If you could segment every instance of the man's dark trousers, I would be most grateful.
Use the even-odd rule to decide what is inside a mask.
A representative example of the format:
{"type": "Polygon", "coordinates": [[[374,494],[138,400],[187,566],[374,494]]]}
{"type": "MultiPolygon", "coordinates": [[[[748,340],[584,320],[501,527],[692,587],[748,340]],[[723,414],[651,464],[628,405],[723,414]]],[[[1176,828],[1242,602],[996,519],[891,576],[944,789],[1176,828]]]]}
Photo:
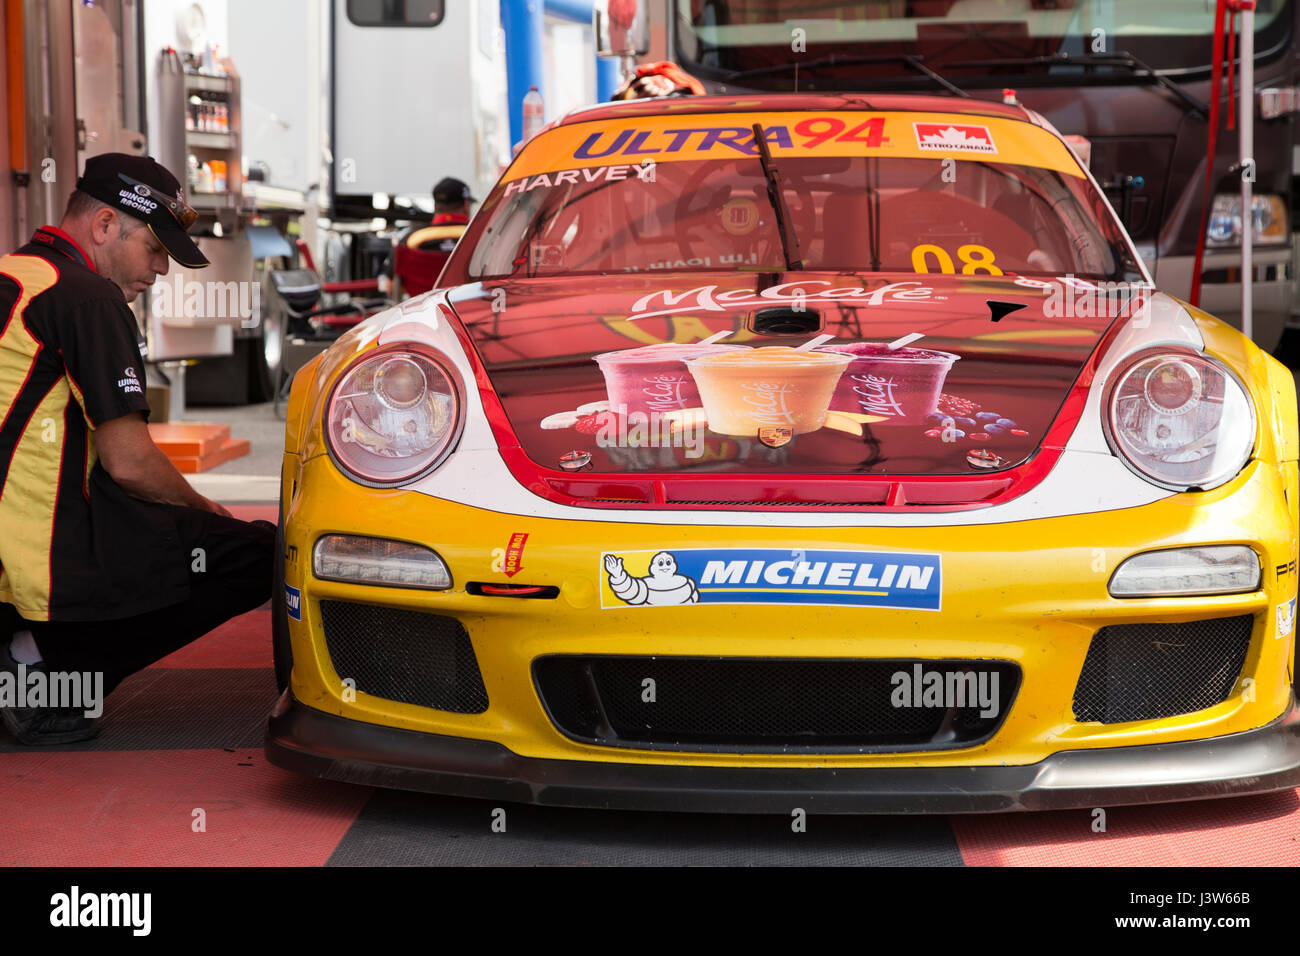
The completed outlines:
{"type": "Polygon", "coordinates": [[[248,522],[185,506],[152,505],[173,512],[185,553],[191,557],[189,576],[191,595],[187,601],[127,618],[95,622],[25,621],[14,615],[9,620],[18,629],[29,628],[50,671],[103,672],[105,696],[125,678],[206,634],[231,618],[263,605],[270,598],[276,525],[264,520],[248,522]]]}

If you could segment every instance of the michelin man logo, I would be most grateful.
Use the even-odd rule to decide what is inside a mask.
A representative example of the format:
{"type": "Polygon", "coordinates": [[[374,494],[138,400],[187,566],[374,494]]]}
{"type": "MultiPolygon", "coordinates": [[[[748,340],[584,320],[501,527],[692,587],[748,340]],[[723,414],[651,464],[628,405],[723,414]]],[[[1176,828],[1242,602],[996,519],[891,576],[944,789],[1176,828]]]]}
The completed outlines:
{"type": "Polygon", "coordinates": [[[677,561],[671,553],[662,550],[653,556],[649,563],[649,573],[643,577],[635,577],[628,574],[623,565],[623,559],[616,555],[605,555],[604,564],[611,590],[621,600],[630,605],[669,606],[698,603],[699,599],[697,584],[692,578],[678,573],[677,561]]]}

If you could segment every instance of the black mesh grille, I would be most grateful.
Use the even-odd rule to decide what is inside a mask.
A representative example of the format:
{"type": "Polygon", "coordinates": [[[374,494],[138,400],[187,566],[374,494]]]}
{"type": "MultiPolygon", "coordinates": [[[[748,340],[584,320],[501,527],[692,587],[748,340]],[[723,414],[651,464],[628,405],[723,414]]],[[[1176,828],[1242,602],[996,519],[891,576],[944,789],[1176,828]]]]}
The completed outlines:
{"type": "Polygon", "coordinates": [[[536,660],[533,673],[540,696],[557,728],[571,738],[603,745],[657,749],[768,752],[855,752],[945,749],[972,745],[990,737],[1003,722],[1020,681],[1019,667],[1011,663],[994,661],[838,660],[609,656],[551,656],[536,660]],[[903,682],[894,675],[906,674],[909,685],[916,680],[918,664],[923,688],[930,673],[942,674],[943,690],[966,690],[964,671],[984,676],[983,688],[995,704],[982,716],[979,700],[945,694],[916,702],[902,695],[903,682]]]}
{"type": "Polygon", "coordinates": [[[327,647],[335,670],[341,679],[353,679],[357,690],[377,697],[457,713],[483,713],[489,704],[469,635],[458,620],[446,616],[339,601],[322,600],[320,606],[327,647]]]}
{"type": "Polygon", "coordinates": [[[1077,720],[1107,723],[1156,719],[1203,710],[1228,699],[1242,670],[1250,640],[1254,617],[1245,615],[1188,623],[1105,626],[1094,635],[1074,695],[1073,708],[1077,720]]]}

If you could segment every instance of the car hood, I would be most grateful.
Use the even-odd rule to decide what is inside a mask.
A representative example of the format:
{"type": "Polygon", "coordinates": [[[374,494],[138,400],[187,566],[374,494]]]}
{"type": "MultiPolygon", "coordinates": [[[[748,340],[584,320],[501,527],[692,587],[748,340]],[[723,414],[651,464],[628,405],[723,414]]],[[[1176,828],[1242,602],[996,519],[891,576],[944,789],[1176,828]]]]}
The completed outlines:
{"type": "Polygon", "coordinates": [[[1137,308],[1140,287],[1115,283],[1106,287],[1067,277],[1048,279],[978,275],[796,273],[792,274],[690,273],[490,281],[451,289],[448,296],[485,372],[492,412],[503,414],[524,455],[540,468],[612,476],[640,473],[727,476],[962,476],[1006,470],[1028,461],[1046,443],[1064,443],[1058,419],[1067,398],[1111,323],[1137,308]],[[803,359],[785,360],[797,373],[750,356],[718,363],[716,354],[688,368],[675,349],[631,352],[658,343],[693,344],[726,330],[722,344],[756,347],[801,345],[817,335],[833,335],[826,348],[878,342],[860,354],[810,360],[835,369],[805,373],[803,359]],[[822,427],[814,427],[828,376],[835,378],[822,427]],[[879,347],[915,332],[922,336],[892,353],[879,347]],[[627,406],[623,415],[601,413],[599,403],[610,403],[627,406]]]}

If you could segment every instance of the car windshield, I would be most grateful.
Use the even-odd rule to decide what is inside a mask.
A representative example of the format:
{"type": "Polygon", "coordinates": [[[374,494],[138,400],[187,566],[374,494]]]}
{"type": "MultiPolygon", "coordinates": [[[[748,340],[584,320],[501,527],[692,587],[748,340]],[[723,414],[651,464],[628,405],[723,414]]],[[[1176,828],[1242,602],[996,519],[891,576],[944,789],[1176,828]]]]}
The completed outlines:
{"type": "MultiPolygon", "coordinates": [[[[987,67],[966,67],[964,61],[1127,52],[1158,70],[1189,71],[1208,69],[1216,4],[1183,0],[893,0],[872,5],[832,0],[677,0],[677,47],[684,66],[710,75],[789,64],[793,29],[800,29],[809,59],[830,55],[920,55],[928,66],[965,86],[997,85],[987,67]]],[[[1257,53],[1264,57],[1288,39],[1291,16],[1289,0],[1259,0],[1255,20],[1257,53]]],[[[913,79],[916,73],[893,61],[874,65],[856,64],[835,76],[839,89],[855,78],[869,85],[891,75],[913,79]]],[[[749,81],[762,89],[790,89],[794,77],[780,73],[749,81]]],[[[1061,65],[1023,65],[1001,69],[1002,74],[1078,69],[1061,65]]],[[[812,89],[807,76],[801,89],[812,89]]]]}
{"type": "Polygon", "coordinates": [[[920,114],[880,114],[834,113],[742,118],[747,122],[722,127],[718,114],[680,118],[674,129],[647,130],[646,124],[578,124],[565,140],[563,126],[530,143],[483,205],[487,225],[477,235],[466,268],[469,279],[669,271],[786,271],[788,261],[808,270],[1077,276],[1112,279],[1141,277],[1112,213],[1062,143],[1044,130],[1019,121],[961,117],[955,122],[920,114]],[[760,119],[790,219],[784,237],[752,131],[754,118],[760,119]]]}

